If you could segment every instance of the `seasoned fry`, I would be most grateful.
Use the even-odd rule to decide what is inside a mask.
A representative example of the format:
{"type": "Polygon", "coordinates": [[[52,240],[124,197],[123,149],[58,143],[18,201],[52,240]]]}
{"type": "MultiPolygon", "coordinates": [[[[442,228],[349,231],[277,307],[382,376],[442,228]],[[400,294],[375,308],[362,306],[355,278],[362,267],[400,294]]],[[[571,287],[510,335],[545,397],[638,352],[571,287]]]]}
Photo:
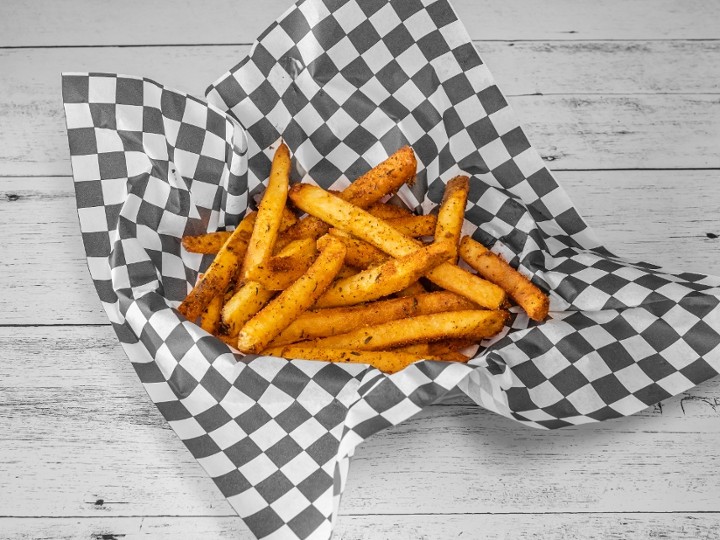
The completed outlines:
{"type": "Polygon", "coordinates": [[[329,236],[331,235],[344,243],[346,247],[346,256],[345,263],[356,268],[365,269],[382,263],[389,258],[385,253],[368,243],[357,239],[337,229],[331,228],[328,235],[325,235],[317,240],[317,245],[320,250],[329,240],[329,236]]]}
{"type": "Polygon", "coordinates": [[[413,151],[410,147],[406,146],[401,148],[384,161],[358,178],[338,195],[343,199],[359,207],[365,208],[378,201],[383,197],[396,191],[405,183],[412,184],[417,170],[417,162],[413,151]]]}
{"type": "MultiPolygon", "coordinates": [[[[194,236],[186,236],[182,238],[182,243],[185,249],[189,252],[207,254],[216,254],[232,233],[232,231],[217,231],[194,236]]],[[[238,225],[240,237],[247,242],[250,238],[254,225],[257,216],[257,212],[249,212],[238,225]]],[[[297,222],[297,218],[289,209],[284,208],[279,230],[282,232],[297,222]]]]}
{"type": "Polygon", "coordinates": [[[388,219],[410,217],[414,215],[411,211],[405,208],[388,203],[378,202],[371,205],[367,209],[368,213],[380,219],[388,219]]]}
{"type": "Polygon", "coordinates": [[[221,313],[224,296],[224,294],[220,293],[213,298],[200,316],[200,326],[207,332],[211,334],[217,333],[221,319],[221,313]]]}
{"type": "Polygon", "coordinates": [[[507,312],[500,310],[463,310],[423,315],[366,327],[344,334],[323,338],[310,342],[313,346],[327,348],[339,348],[365,350],[384,350],[395,347],[452,338],[467,338],[478,340],[497,334],[502,328],[508,317],[507,312]]]}
{"type": "Polygon", "coordinates": [[[248,279],[259,283],[269,290],[282,290],[286,288],[302,275],[312,264],[316,251],[315,243],[311,237],[294,241],[281,250],[277,255],[272,257],[265,262],[247,271],[248,279]]]}
{"type": "MultiPolygon", "coordinates": [[[[384,161],[358,178],[337,196],[359,207],[364,208],[377,202],[386,195],[393,193],[404,183],[412,183],[416,174],[417,162],[413,150],[407,146],[400,149],[384,161]]],[[[283,237],[283,242],[301,238],[312,238],[316,239],[328,232],[328,225],[314,216],[308,216],[289,229],[283,237]]]]}
{"type": "Polygon", "coordinates": [[[232,233],[229,231],[219,231],[193,236],[186,236],[182,238],[182,244],[186,251],[193,253],[210,254],[216,254],[232,233]]]}
{"type": "Polygon", "coordinates": [[[536,321],[542,321],[547,317],[549,308],[549,297],[526,277],[512,267],[501,257],[490,251],[481,244],[466,236],[461,240],[459,253],[463,260],[484,278],[502,287],[514,301],[524,309],[530,318],[536,321]]]}
{"type": "Polygon", "coordinates": [[[267,347],[267,344],[303,312],[307,310],[320,296],[328,287],[342,266],[345,254],[345,247],[340,241],[333,241],[328,244],[315,261],[305,273],[244,325],[239,334],[237,348],[243,353],[258,353],[267,347]]]}
{"type": "Polygon", "coordinates": [[[348,349],[327,349],[304,346],[282,346],[268,349],[262,353],[281,357],[295,359],[316,360],[343,363],[348,362],[355,363],[368,364],[384,372],[389,374],[398,372],[415,362],[422,359],[440,360],[436,358],[428,358],[421,355],[392,351],[364,351],[348,349]]]}
{"type": "Polygon", "coordinates": [[[447,240],[454,246],[453,254],[451,258],[453,262],[457,262],[458,252],[458,247],[464,221],[464,216],[469,190],[469,178],[466,176],[457,176],[447,183],[441,204],[439,208],[437,223],[436,228],[434,233],[435,241],[447,240]]]}
{"type": "Polygon", "coordinates": [[[396,296],[400,297],[413,296],[419,295],[427,292],[424,286],[419,281],[415,281],[409,285],[405,288],[397,292],[396,296]]]}
{"type": "Polygon", "coordinates": [[[387,223],[392,226],[403,234],[410,237],[415,238],[434,235],[436,227],[437,217],[433,215],[420,215],[386,219],[387,223]]]}
{"type": "Polygon", "coordinates": [[[357,269],[347,265],[343,265],[336,275],[335,280],[345,279],[355,275],[359,272],[357,269]]]}
{"type": "Polygon", "coordinates": [[[178,308],[179,312],[191,321],[195,321],[215,296],[224,293],[235,273],[240,262],[241,255],[246,252],[247,244],[242,238],[241,231],[236,229],[237,233],[233,232],[220,250],[211,264],[178,308]]]}
{"type": "Polygon", "coordinates": [[[392,351],[401,353],[412,354],[420,356],[426,359],[430,354],[430,343],[414,343],[416,344],[407,345],[393,348],[392,351]]]}
{"type": "Polygon", "coordinates": [[[285,144],[281,143],[275,153],[272,163],[268,184],[259,206],[256,220],[241,269],[241,279],[248,279],[248,271],[267,260],[271,256],[282,218],[287,197],[291,164],[289,150],[285,144]]]}
{"type": "MultiPolygon", "coordinates": [[[[289,196],[295,205],[304,211],[317,217],[340,229],[344,230],[395,257],[401,257],[419,248],[417,242],[405,236],[385,222],[315,186],[304,184],[296,184],[290,189],[289,196]]],[[[444,263],[425,274],[429,279],[441,287],[466,297],[481,306],[491,309],[497,309],[505,299],[505,292],[499,287],[449,263],[444,263]]]]}
{"type": "Polygon", "coordinates": [[[430,344],[430,353],[436,355],[441,355],[448,352],[456,352],[467,348],[475,344],[472,340],[466,339],[448,339],[439,341],[430,344]]]}
{"type": "Polygon", "coordinates": [[[448,259],[452,253],[452,246],[445,242],[441,242],[416,250],[405,256],[395,259],[391,259],[378,266],[373,267],[347,278],[335,282],[317,301],[314,307],[325,308],[353,305],[374,300],[386,296],[403,289],[411,284],[428,271],[448,259]]]}
{"type": "Polygon", "coordinates": [[[367,325],[375,325],[402,318],[441,312],[474,309],[476,305],[462,297],[446,290],[409,297],[372,302],[361,306],[323,309],[303,313],[271,342],[272,346],[346,333],[367,325]]]}
{"type": "Polygon", "coordinates": [[[243,325],[255,315],[274,296],[275,292],[267,289],[257,282],[251,281],[241,286],[225,304],[221,314],[222,318],[221,327],[223,333],[231,337],[237,336],[243,325]]]}

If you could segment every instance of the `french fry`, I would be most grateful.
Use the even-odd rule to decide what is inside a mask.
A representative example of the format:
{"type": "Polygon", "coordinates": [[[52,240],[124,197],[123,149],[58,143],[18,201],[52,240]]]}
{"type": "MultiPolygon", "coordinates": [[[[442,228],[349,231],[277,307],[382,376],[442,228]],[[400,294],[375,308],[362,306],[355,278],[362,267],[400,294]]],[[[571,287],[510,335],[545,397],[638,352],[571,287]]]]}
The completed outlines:
{"type": "Polygon", "coordinates": [[[311,237],[294,241],[281,250],[277,255],[270,258],[264,263],[248,270],[247,275],[248,279],[259,283],[269,290],[282,290],[286,288],[302,275],[311,265],[316,253],[315,242],[311,237]]]}
{"type": "Polygon", "coordinates": [[[241,285],[224,305],[221,314],[222,321],[221,326],[222,333],[230,337],[236,337],[243,325],[253,317],[274,296],[275,292],[267,289],[257,282],[251,281],[241,285]]]}
{"type": "Polygon", "coordinates": [[[396,296],[400,297],[413,296],[419,295],[427,292],[424,286],[419,281],[415,281],[409,285],[405,288],[397,292],[396,296]]]}
{"type": "Polygon", "coordinates": [[[380,219],[387,219],[409,217],[414,215],[410,210],[388,203],[378,202],[371,205],[367,208],[368,213],[380,219]]]}
{"type": "MultiPolygon", "coordinates": [[[[418,249],[418,243],[412,239],[405,236],[390,225],[359,208],[330,194],[318,187],[306,184],[296,184],[290,189],[289,197],[298,208],[325,221],[334,227],[344,230],[395,257],[401,257],[418,249]]],[[[426,277],[441,287],[466,297],[482,307],[496,309],[505,301],[505,293],[503,289],[468,272],[450,263],[443,263],[427,273],[426,277]]]]}
{"type": "Polygon", "coordinates": [[[223,293],[220,293],[211,300],[200,316],[200,326],[207,332],[211,334],[217,334],[221,318],[221,313],[224,295],[223,293]]]}
{"type": "Polygon", "coordinates": [[[335,280],[345,279],[355,275],[359,272],[357,269],[350,266],[344,264],[335,276],[335,280]]]}
{"type": "Polygon", "coordinates": [[[430,354],[430,343],[414,343],[416,344],[407,345],[399,347],[393,348],[392,351],[401,353],[412,354],[419,356],[423,358],[427,358],[430,354]]]}
{"type": "Polygon", "coordinates": [[[514,301],[524,309],[530,318],[536,321],[542,321],[547,317],[549,308],[549,297],[526,277],[512,267],[502,258],[468,236],[464,236],[460,243],[459,253],[463,260],[484,278],[502,287],[514,301]]]}
{"type": "Polygon", "coordinates": [[[314,310],[303,313],[271,342],[272,346],[346,333],[367,325],[374,325],[413,316],[449,311],[473,309],[477,306],[463,297],[447,291],[439,291],[416,296],[377,301],[360,306],[314,310]]]}
{"type": "Polygon", "coordinates": [[[388,255],[365,241],[359,240],[337,229],[331,228],[328,235],[325,235],[317,240],[317,245],[320,250],[329,240],[330,234],[344,243],[346,247],[346,256],[345,263],[356,268],[365,269],[383,263],[389,258],[388,255]]]}
{"type": "Polygon", "coordinates": [[[439,208],[436,228],[434,233],[435,241],[439,241],[444,240],[450,242],[454,247],[453,249],[452,262],[457,262],[458,252],[458,247],[464,221],[464,216],[469,190],[469,178],[466,176],[457,176],[449,181],[446,185],[442,201],[439,208]]]}
{"type": "Polygon", "coordinates": [[[291,163],[289,149],[285,144],[281,143],[276,151],[272,162],[268,185],[260,202],[256,219],[241,269],[241,279],[249,279],[247,275],[249,270],[264,262],[271,256],[280,226],[286,203],[291,163]]]}
{"type": "Polygon", "coordinates": [[[465,363],[469,361],[469,357],[449,348],[442,346],[437,346],[443,342],[436,342],[432,343],[420,343],[391,349],[394,351],[419,355],[427,359],[437,359],[445,361],[453,361],[465,363]]]}
{"type": "Polygon", "coordinates": [[[415,281],[429,270],[439,265],[450,257],[453,250],[449,243],[441,242],[413,251],[407,255],[396,259],[391,259],[381,264],[358,273],[353,276],[337,281],[315,302],[315,308],[326,308],[353,305],[374,300],[391,294],[403,289],[415,281]]]}
{"type": "Polygon", "coordinates": [[[359,207],[365,208],[378,201],[385,196],[394,192],[405,183],[412,184],[417,170],[417,162],[413,151],[410,147],[406,146],[401,148],[384,161],[358,178],[338,195],[343,199],[359,207]]]}
{"type": "Polygon", "coordinates": [[[435,355],[441,355],[448,352],[457,352],[467,348],[475,344],[474,341],[467,339],[448,339],[434,342],[429,345],[429,353],[435,355]]]}
{"type": "MultiPolygon", "coordinates": [[[[384,161],[358,178],[337,196],[359,207],[364,208],[377,202],[386,195],[393,193],[404,183],[413,183],[417,168],[417,162],[413,150],[407,146],[400,149],[384,161]]],[[[327,224],[313,216],[307,216],[286,232],[282,241],[287,242],[291,240],[310,237],[316,239],[325,234],[329,228],[327,224]]]]}
{"type": "Polygon", "coordinates": [[[262,353],[292,359],[316,360],[343,363],[353,363],[368,364],[388,374],[395,373],[422,359],[440,360],[435,358],[427,358],[421,355],[392,351],[366,351],[347,349],[326,349],[303,346],[282,346],[268,349],[262,353]]]}
{"type": "MultiPolygon", "coordinates": [[[[183,236],[182,243],[185,249],[189,252],[207,254],[216,254],[232,233],[232,231],[217,231],[194,236],[183,236]]],[[[239,233],[244,241],[249,241],[254,225],[257,216],[257,212],[249,212],[241,221],[237,228],[241,229],[239,233]]],[[[284,208],[279,230],[282,232],[297,222],[297,218],[289,209],[284,208]]]]}
{"type": "Polygon", "coordinates": [[[435,235],[437,217],[433,215],[414,215],[412,216],[386,219],[386,222],[405,235],[414,238],[429,236],[435,235]]]}
{"type": "Polygon", "coordinates": [[[238,336],[237,349],[244,353],[258,353],[267,347],[268,343],[281,332],[294,320],[311,306],[329,286],[343,264],[345,249],[344,245],[338,241],[333,241],[328,244],[306,272],[296,281],[281,293],[244,325],[238,336]]]}
{"type": "Polygon", "coordinates": [[[186,251],[193,253],[210,254],[216,254],[232,233],[229,231],[218,231],[194,236],[184,236],[182,239],[182,244],[186,251]]]}
{"type": "Polygon", "coordinates": [[[246,252],[247,244],[242,238],[241,230],[236,229],[222,247],[211,264],[178,308],[179,312],[191,321],[195,321],[215,296],[224,293],[234,275],[240,263],[241,256],[246,252]]]}
{"type": "Polygon", "coordinates": [[[366,327],[344,334],[318,339],[308,343],[313,347],[367,350],[385,350],[395,347],[452,338],[465,338],[480,340],[498,333],[503,327],[508,317],[507,312],[500,310],[464,310],[417,316],[366,327]]]}

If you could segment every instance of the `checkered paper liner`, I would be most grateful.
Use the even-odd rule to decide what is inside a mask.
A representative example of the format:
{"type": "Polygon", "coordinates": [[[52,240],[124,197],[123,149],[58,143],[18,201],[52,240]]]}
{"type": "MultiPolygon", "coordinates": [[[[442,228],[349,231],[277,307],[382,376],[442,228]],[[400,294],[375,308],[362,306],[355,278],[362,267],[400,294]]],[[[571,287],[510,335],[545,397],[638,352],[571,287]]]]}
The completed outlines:
{"type": "Polygon", "coordinates": [[[110,74],[64,74],[63,94],[80,223],[91,276],[117,335],[147,391],[169,423],[258,538],[329,538],[354,448],[368,436],[408,418],[452,390],[460,389],[481,406],[535,427],[552,428],[629,415],[702,382],[720,372],[720,278],[690,273],[671,275],[650,264],[625,262],[600,245],[529,143],[451,6],[445,0],[337,1],[300,0],[262,34],[248,57],[208,88],[207,102],[139,77],[110,74]],[[181,236],[234,227],[264,188],[274,145],[281,136],[293,152],[294,178],[338,190],[406,143],[413,147],[420,163],[416,183],[398,194],[409,207],[427,213],[441,201],[445,181],[460,173],[472,176],[464,232],[502,255],[551,295],[551,318],[537,325],[515,307],[512,326],[482,346],[468,364],[422,361],[390,376],[366,366],[236,355],[224,344],[181,316],[175,309],[211,258],[182,251],[181,236]]]}

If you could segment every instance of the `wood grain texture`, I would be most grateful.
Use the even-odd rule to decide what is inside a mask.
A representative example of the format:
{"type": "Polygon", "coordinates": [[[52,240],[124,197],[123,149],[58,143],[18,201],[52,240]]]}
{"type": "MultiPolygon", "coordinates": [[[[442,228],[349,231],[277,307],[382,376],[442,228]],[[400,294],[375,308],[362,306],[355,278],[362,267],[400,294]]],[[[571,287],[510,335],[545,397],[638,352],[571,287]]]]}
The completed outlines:
{"type": "MultiPolygon", "coordinates": [[[[341,510],[344,515],[404,514],[622,512],[684,512],[717,511],[719,503],[715,480],[720,472],[720,409],[720,380],[713,380],[630,418],[554,431],[533,430],[462,401],[429,408],[407,422],[378,434],[357,448],[341,510]]],[[[0,424],[3,430],[0,455],[12,457],[0,461],[0,493],[14,493],[22,496],[0,498],[0,516],[228,516],[232,509],[149,401],[109,327],[67,327],[63,328],[0,328],[0,424]]]]}
{"type": "MultiPolygon", "coordinates": [[[[122,2],[83,0],[35,0],[30,5],[24,0],[4,0],[0,9],[0,14],[12,16],[0,17],[0,46],[116,45],[161,44],[251,43],[263,29],[290,6],[290,0],[266,0],[254,4],[223,0],[199,3],[188,0],[156,0],[152,2],[129,0],[122,2]]],[[[671,39],[720,37],[717,22],[720,18],[720,7],[717,3],[700,0],[547,0],[510,0],[500,3],[489,0],[453,0],[453,5],[473,39],[503,40],[532,39],[536,40],[619,39],[671,39]]]]}
{"type": "MultiPolygon", "coordinates": [[[[499,514],[430,516],[426,515],[354,516],[340,515],[334,536],[335,540],[374,540],[378,539],[429,540],[453,538],[513,539],[522,540],[565,540],[572,538],[654,540],[658,538],[670,538],[680,540],[713,540],[720,525],[720,518],[717,513],[705,514],[682,513],[668,514],[649,513],[609,514],[586,513],[574,514],[499,514]]],[[[142,539],[212,538],[216,539],[253,540],[252,536],[239,518],[230,516],[211,517],[49,518],[0,518],[0,526],[7,540],[74,540],[78,538],[131,540],[142,539]]]]}
{"type": "MultiPolygon", "coordinates": [[[[477,46],[508,97],[531,141],[545,158],[552,161],[555,169],[720,167],[716,141],[720,139],[720,42],[690,41],[676,43],[654,42],[501,43],[481,42],[477,46]]],[[[0,71],[7,75],[0,80],[0,94],[6,97],[0,104],[0,175],[70,175],[70,171],[60,88],[61,71],[101,71],[137,74],[153,78],[168,86],[202,96],[206,86],[245,56],[249,47],[236,46],[218,47],[202,47],[0,50],[0,71]]]]}
{"type": "MultiPolygon", "coordinates": [[[[559,171],[556,176],[599,237],[613,252],[634,261],[642,260],[662,265],[671,270],[720,274],[720,239],[710,237],[720,234],[720,223],[717,218],[717,189],[720,171],[559,171]]],[[[3,271],[0,275],[0,324],[106,324],[107,320],[88,274],[77,218],[72,180],[68,177],[54,178],[0,178],[0,220],[14,224],[0,235],[0,250],[3,254],[3,271]]]]}

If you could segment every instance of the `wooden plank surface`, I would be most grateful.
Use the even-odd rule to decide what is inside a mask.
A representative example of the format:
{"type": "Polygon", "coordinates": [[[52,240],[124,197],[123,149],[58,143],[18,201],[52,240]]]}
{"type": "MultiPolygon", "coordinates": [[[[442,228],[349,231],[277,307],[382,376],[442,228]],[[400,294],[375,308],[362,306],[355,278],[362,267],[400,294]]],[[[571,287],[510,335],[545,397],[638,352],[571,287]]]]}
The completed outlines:
{"type": "MultiPolygon", "coordinates": [[[[353,460],[342,510],[342,515],[624,512],[693,512],[717,510],[715,468],[720,456],[717,440],[720,435],[720,380],[712,380],[630,418],[554,431],[533,430],[462,401],[428,408],[409,421],[381,433],[362,444],[353,460]]],[[[0,493],[22,493],[21,497],[0,497],[0,516],[215,516],[230,515],[233,511],[151,404],[109,327],[0,328],[0,346],[4,360],[0,367],[0,423],[3,427],[0,455],[13,458],[0,461],[0,493]],[[38,375],[52,373],[52,379],[38,375]]]]}
{"type": "MultiPolygon", "coordinates": [[[[462,515],[436,516],[432,515],[384,516],[340,516],[333,538],[337,540],[374,540],[379,539],[428,540],[469,537],[490,540],[510,539],[517,540],[565,540],[572,538],[654,540],[658,538],[671,538],[675,540],[715,540],[720,520],[717,513],[680,513],[670,514],[648,513],[622,513],[606,514],[590,513],[568,514],[528,514],[462,515]]],[[[5,531],[7,540],[74,540],[78,538],[131,540],[140,539],[175,539],[183,537],[222,539],[251,540],[252,536],[238,517],[205,517],[59,518],[0,518],[0,528],[5,531]]]]}
{"type": "MultiPolygon", "coordinates": [[[[121,2],[86,0],[3,0],[0,10],[0,34],[0,46],[116,45],[159,44],[251,43],[260,32],[292,3],[288,0],[266,0],[254,4],[232,0],[213,0],[201,3],[185,0],[127,0],[121,2]]],[[[702,39],[719,37],[720,4],[705,0],[540,0],[507,0],[501,3],[490,0],[453,0],[453,4],[473,39],[500,40],[532,39],[537,40],[620,39],[702,39]]]]}
{"type": "MultiPolygon", "coordinates": [[[[478,46],[502,89],[506,93],[531,141],[555,169],[646,168],[673,168],[720,167],[717,143],[720,138],[720,43],[699,41],[676,43],[624,43],[527,44],[482,43],[478,46]]],[[[140,74],[191,93],[202,94],[206,86],[245,55],[248,47],[207,47],[0,50],[0,72],[8,74],[0,80],[0,126],[0,175],[71,175],[60,94],[61,71],[101,71],[140,74]]]]}

